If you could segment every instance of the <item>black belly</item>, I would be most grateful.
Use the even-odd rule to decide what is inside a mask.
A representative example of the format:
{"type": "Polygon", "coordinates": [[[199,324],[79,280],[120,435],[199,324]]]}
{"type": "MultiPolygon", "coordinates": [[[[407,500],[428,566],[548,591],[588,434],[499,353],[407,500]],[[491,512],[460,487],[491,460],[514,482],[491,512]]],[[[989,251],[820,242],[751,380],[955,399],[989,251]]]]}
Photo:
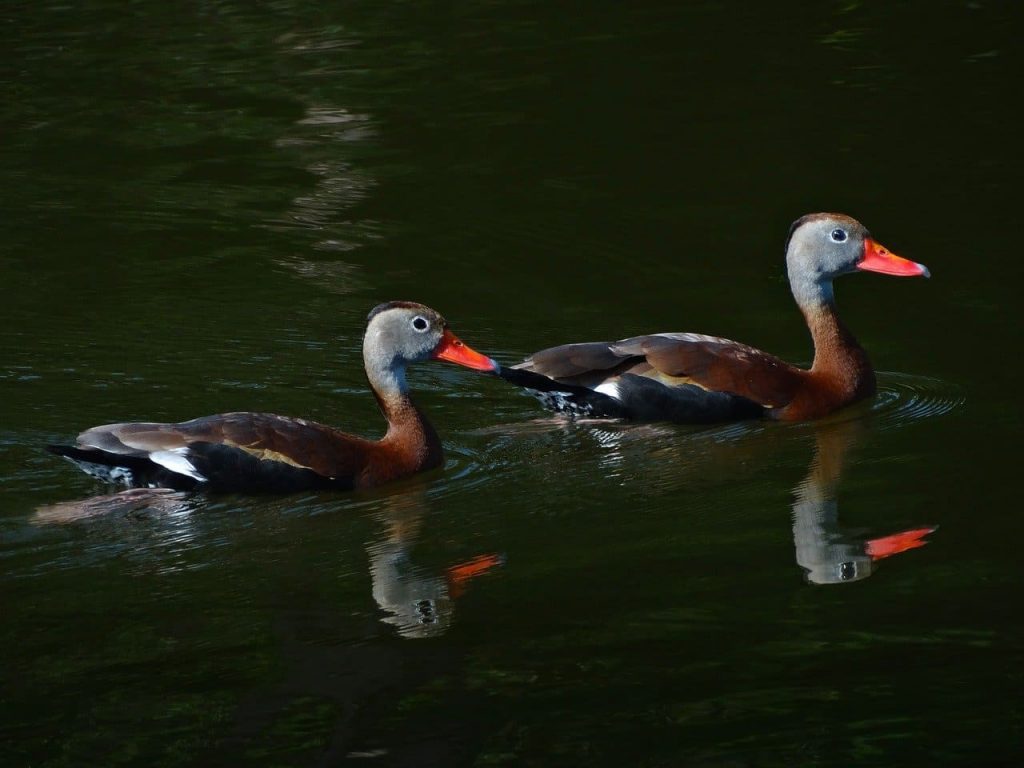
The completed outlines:
{"type": "Polygon", "coordinates": [[[618,397],[612,397],[584,386],[557,381],[528,370],[504,367],[499,374],[508,381],[526,389],[551,410],[579,417],[598,418],[616,418],[640,421],[666,421],[678,423],[705,424],[760,418],[767,412],[763,406],[747,398],[727,392],[709,391],[693,384],[667,385],[645,376],[625,373],[616,378],[618,397]]]}

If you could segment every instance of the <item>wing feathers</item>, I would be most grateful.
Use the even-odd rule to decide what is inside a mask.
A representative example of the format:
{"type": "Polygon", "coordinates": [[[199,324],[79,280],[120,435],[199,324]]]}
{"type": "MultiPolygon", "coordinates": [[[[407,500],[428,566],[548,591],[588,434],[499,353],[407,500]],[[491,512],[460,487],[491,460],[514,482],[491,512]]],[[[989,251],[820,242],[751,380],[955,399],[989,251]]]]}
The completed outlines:
{"type": "Polygon", "coordinates": [[[234,487],[233,472],[245,477],[246,487],[351,487],[355,477],[365,468],[374,443],[316,423],[268,414],[248,413],[227,413],[174,424],[158,423],[115,423],[92,428],[79,435],[76,447],[67,449],[107,465],[132,467],[135,482],[142,482],[142,471],[146,466],[160,478],[173,475],[193,483],[206,483],[210,487],[234,487]]]}
{"type": "Polygon", "coordinates": [[[174,450],[156,451],[149,454],[148,458],[155,463],[160,465],[173,472],[190,477],[198,481],[202,482],[207,480],[195,467],[189,460],[187,454],[188,448],[179,448],[174,450]]]}
{"type": "MultiPolygon", "coordinates": [[[[626,388],[623,381],[628,375],[632,390],[654,398],[674,414],[691,414],[706,406],[709,413],[750,415],[757,409],[780,407],[792,401],[805,381],[806,372],[760,350],[724,338],[688,333],[667,333],[632,337],[609,343],[601,342],[563,345],[535,353],[513,369],[551,379],[554,383],[546,387],[530,386],[534,389],[551,391],[560,385],[583,386],[621,400],[625,398],[626,388]],[[690,387],[739,398],[743,401],[698,396],[690,387]],[[670,391],[659,394],[636,377],[647,379],[670,391]],[[680,390],[674,396],[670,390],[680,390]]],[[[634,397],[631,401],[635,406],[640,402],[634,397]]]]}
{"type": "Polygon", "coordinates": [[[604,371],[614,368],[636,353],[622,353],[612,345],[601,342],[564,345],[543,350],[534,354],[524,362],[514,367],[529,370],[554,379],[568,379],[597,371],[604,371]]]}

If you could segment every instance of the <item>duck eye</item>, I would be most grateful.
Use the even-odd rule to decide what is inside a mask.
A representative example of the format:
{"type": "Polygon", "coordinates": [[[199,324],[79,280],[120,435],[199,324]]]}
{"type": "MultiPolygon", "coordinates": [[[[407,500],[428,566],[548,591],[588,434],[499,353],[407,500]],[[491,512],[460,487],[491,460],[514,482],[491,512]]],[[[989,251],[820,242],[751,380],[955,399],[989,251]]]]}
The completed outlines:
{"type": "Polygon", "coordinates": [[[419,332],[423,332],[427,330],[429,326],[429,324],[427,320],[421,316],[415,316],[412,321],[412,326],[415,330],[419,332]]]}
{"type": "Polygon", "coordinates": [[[830,238],[835,242],[844,242],[847,238],[847,233],[844,229],[838,228],[833,230],[830,234],[830,238]]]}

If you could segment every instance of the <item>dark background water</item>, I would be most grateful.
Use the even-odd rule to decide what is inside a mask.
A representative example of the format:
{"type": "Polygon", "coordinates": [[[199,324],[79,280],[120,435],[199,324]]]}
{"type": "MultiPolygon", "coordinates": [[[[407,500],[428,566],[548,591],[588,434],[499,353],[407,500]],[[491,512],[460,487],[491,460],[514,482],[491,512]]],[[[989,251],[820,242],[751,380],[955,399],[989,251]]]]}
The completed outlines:
{"type": "Polygon", "coordinates": [[[1023,749],[1019,468],[1020,121],[1020,9],[1015,3],[594,3],[140,2],[6,3],[0,11],[0,585],[0,761],[4,766],[367,765],[833,766],[1018,764],[1023,749]],[[930,282],[860,276],[837,285],[842,312],[880,369],[880,397],[820,424],[703,428],[558,422],[501,382],[440,364],[413,370],[413,387],[447,444],[446,469],[372,494],[98,500],[107,490],[40,450],[88,426],[120,420],[179,420],[230,409],[302,415],[372,436],[383,428],[361,373],[362,318],[377,301],[409,297],[440,309],[467,342],[507,363],[548,344],[670,330],[728,335],[806,364],[810,342],[786,287],[781,245],[790,221],[811,210],[842,210],[862,220],[885,245],[933,270],[930,282]],[[927,547],[872,560],[869,539],[931,527],[927,547]]]}

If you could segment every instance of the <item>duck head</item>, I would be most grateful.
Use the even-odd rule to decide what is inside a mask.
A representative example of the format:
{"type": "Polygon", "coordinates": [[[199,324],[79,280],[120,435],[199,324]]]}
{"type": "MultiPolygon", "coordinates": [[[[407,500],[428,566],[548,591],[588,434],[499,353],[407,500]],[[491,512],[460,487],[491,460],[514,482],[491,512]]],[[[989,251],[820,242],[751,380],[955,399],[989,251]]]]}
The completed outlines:
{"type": "Polygon", "coordinates": [[[835,277],[859,271],[872,271],[895,276],[930,276],[928,269],[923,265],[895,255],[875,240],[861,223],[846,215],[835,213],[812,213],[797,219],[791,227],[786,244],[787,269],[794,296],[801,307],[833,302],[832,281],[835,277]]]}
{"type": "Polygon", "coordinates": [[[414,302],[394,301],[378,305],[368,314],[363,346],[364,362],[371,379],[392,378],[404,391],[404,368],[410,363],[431,359],[443,360],[476,370],[493,372],[498,370],[498,364],[490,358],[475,351],[466,345],[448,329],[445,319],[435,310],[414,302]]]}

